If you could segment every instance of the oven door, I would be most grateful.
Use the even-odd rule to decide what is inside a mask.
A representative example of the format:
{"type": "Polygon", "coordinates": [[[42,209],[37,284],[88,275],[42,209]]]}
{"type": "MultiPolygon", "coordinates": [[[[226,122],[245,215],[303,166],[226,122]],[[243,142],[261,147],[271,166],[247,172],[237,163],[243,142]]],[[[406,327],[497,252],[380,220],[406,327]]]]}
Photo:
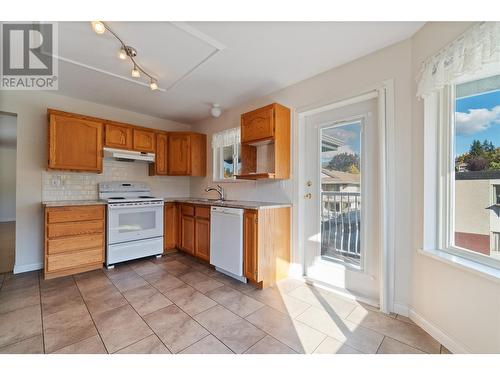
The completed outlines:
{"type": "Polygon", "coordinates": [[[113,244],[144,239],[159,237],[163,237],[163,203],[155,205],[149,205],[144,207],[138,206],[129,206],[126,204],[113,205],[113,204],[108,205],[108,244],[113,244]]]}

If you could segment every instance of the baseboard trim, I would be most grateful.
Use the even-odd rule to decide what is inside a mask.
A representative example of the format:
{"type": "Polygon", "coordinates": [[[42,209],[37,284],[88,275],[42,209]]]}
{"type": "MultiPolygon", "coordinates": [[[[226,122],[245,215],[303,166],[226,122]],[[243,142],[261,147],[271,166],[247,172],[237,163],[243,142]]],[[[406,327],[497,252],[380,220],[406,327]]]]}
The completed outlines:
{"type": "Polygon", "coordinates": [[[453,338],[445,332],[435,325],[427,320],[421,315],[413,309],[409,309],[409,318],[415,322],[419,326],[423,329],[444,346],[451,352],[455,354],[470,354],[473,352],[464,345],[453,338]]]}
{"type": "Polygon", "coordinates": [[[14,268],[13,273],[15,274],[33,271],[43,269],[44,267],[43,261],[39,263],[35,263],[23,265],[14,265],[14,268]]]}

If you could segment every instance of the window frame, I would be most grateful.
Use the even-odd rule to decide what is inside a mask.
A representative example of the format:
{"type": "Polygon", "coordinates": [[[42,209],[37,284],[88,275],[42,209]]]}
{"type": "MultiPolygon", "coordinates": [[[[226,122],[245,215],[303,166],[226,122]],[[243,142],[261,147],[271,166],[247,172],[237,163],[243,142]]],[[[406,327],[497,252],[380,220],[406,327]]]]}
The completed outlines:
{"type": "MultiPolygon", "coordinates": [[[[434,145],[437,152],[436,169],[437,194],[436,207],[437,216],[434,221],[437,225],[437,233],[435,233],[436,246],[427,246],[427,248],[434,248],[456,256],[470,260],[480,264],[500,270],[500,261],[496,259],[454,245],[455,235],[454,231],[455,225],[455,158],[454,154],[455,140],[455,89],[456,85],[489,77],[496,74],[489,72],[489,74],[479,74],[465,76],[449,85],[445,86],[429,98],[425,99],[425,105],[426,131],[431,126],[435,128],[436,141],[434,145]]],[[[428,232],[424,237],[424,245],[432,241],[433,234],[428,232]]],[[[426,158],[426,175],[429,176],[429,171],[433,169],[427,167],[428,158],[426,158]]],[[[424,233],[426,226],[429,230],[429,224],[424,222],[424,233]]],[[[424,220],[430,218],[427,213],[424,220]]],[[[427,135],[426,141],[430,140],[427,135]]]]}
{"type": "Polygon", "coordinates": [[[241,147],[241,143],[237,142],[229,145],[214,147],[212,155],[213,163],[213,182],[241,182],[235,176],[240,172],[238,169],[238,157],[241,147]],[[224,148],[229,146],[233,146],[233,163],[234,167],[233,176],[229,178],[225,178],[224,175],[223,154],[224,148]]]}

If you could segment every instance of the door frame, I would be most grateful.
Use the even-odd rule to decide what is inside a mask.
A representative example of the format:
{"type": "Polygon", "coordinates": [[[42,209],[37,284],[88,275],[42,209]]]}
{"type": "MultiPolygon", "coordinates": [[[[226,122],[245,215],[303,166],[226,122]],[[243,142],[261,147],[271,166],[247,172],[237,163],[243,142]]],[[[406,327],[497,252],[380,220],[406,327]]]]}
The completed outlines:
{"type": "Polygon", "coordinates": [[[298,108],[294,113],[294,137],[297,141],[293,149],[295,163],[293,168],[295,177],[293,200],[294,206],[294,241],[297,245],[295,251],[298,268],[292,271],[305,277],[305,244],[303,231],[304,227],[304,207],[305,181],[303,156],[305,156],[305,118],[310,115],[375,98],[378,98],[379,159],[380,171],[380,227],[379,302],[379,307],[382,312],[387,313],[394,311],[394,268],[395,248],[394,244],[395,180],[395,134],[394,111],[394,79],[388,79],[372,86],[345,96],[298,108]]]}

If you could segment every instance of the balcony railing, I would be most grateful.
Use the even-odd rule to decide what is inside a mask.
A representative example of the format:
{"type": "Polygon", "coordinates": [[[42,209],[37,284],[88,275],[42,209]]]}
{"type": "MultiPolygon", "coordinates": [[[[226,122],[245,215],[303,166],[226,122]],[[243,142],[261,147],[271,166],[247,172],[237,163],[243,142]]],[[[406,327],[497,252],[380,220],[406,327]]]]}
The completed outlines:
{"type": "Polygon", "coordinates": [[[326,191],[321,193],[321,248],[322,256],[335,258],[359,265],[361,255],[360,251],[361,199],[359,192],[332,192],[326,191]]]}

